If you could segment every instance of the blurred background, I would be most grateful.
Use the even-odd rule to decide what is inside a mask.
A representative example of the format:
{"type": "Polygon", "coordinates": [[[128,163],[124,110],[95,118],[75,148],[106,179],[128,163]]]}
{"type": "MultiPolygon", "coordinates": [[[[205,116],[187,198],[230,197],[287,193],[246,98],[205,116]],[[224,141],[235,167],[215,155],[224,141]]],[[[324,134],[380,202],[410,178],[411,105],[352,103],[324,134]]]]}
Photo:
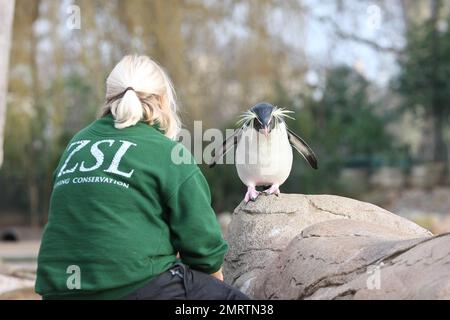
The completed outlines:
{"type": "MultiPolygon", "coordinates": [[[[61,154],[72,135],[94,120],[104,100],[105,79],[112,68],[126,53],[148,54],[165,67],[173,80],[182,109],[182,119],[186,128],[193,128],[193,120],[203,120],[203,128],[233,128],[239,114],[256,103],[264,100],[295,111],[295,120],[288,120],[288,125],[308,141],[318,155],[321,170],[311,171],[300,156],[294,156],[293,172],[281,191],[288,193],[324,193],[341,195],[371,202],[415,221],[436,233],[450,231],[449,139],[450,87],[450,0],[333,0],[323,1],[301,0],[126,0],[0,0],[0,140],[4,140],[0,153],[0,237],[0,298],[5,298],[18,283],[3,275],[10,272],[21,275],[20,281],[30,284],[41,231],[46,222],[50,194],[52,189],[51,176],[61,154]]],[[[202,164],[202,170],[209,181],[215,209],[224,225],[246,192],[232,165],[220,165],[211,170],[202,164]]]]}

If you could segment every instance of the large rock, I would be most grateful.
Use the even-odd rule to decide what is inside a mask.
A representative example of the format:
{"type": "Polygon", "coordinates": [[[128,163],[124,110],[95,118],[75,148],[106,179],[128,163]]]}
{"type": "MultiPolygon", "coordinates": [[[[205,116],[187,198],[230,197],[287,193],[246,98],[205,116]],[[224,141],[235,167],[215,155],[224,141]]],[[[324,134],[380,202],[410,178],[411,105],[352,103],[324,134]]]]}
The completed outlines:
{"type": "MultiPolygon", "coordinates": [[[[375,267],[374,276],[378,276],[378,272],[388,275],[399,271],[395,257],[409,259],[414,256],[423,260],[429,255],[424,246],[439,246],[433,250],[438,253],[438,262],[445,263],[445,249],[442,242],[447,238],[431,238],[432,234],[414,223],[373,205],[342,197],[323,195],[312,196],[291,194],[283,194],[278,197],[272,196],[260,196],[257,201],[246,204],[242,203],[235,210],[228,232],[229,252],[226,257],[224,268],[225,280],[252,296],[258,298],[298,299],[303,298],[358,298],[389,297],[379,290],[367,290],[368,283],[374,280],[366,270],[375,267]]],[[[395,297],[399,292],[390,287],[391,285],[400,290],[401,286],[386,280],[383,289],[390,290],[391,297],[395,297]]],[[[410,274],[404,274],[406,280],[415,271],[408,266],[410,274]]],[[[429,285],[432,280],[430,275],[423,285],[429,285]]],[[[436,277],[447,275],[441,270],[436,277]]],[[[448,265],[442,264],[442,270],[448,269],[448,265]]],[[[434,296],[441,296],[441,293],[434,292],[434,296]]],[[[409,287],[405,292],[414,292],[409,287]]],[[[434,262],[432,256],[427,263],[434,262]]],[[[420,287],[420,280],[415,283],[420,287]]]]}
{"type": "Polygon", "coordinates": [[[253,296],[263,299],[450,299],[450,235],[402,240],[392,229],[369,223],[357,221],[332,220],[316,224],[307,228],[297,237],[290,244],[266,269],[254,283],[253,296]]]}

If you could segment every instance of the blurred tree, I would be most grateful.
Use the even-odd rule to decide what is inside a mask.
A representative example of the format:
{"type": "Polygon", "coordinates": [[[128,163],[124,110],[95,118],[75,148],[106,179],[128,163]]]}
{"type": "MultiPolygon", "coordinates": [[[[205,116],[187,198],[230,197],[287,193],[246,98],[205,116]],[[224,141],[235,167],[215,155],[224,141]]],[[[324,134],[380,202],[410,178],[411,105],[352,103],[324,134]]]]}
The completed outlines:
{"type": "Polygon", "coordinates": [[[5,130],[6,142],[5,147],[8,157],[5,161],[5,169],[15,172],[26,181],[26,192],[28,199],[28,209],[31,225],[38,225],[39,193],[38,177],[41,173],[40,163],[38,155],[41,150],[43,141],[42,137],[43,131],[42,126],[45,121],[45,110],[40,102],[41,92],[41,82],[39,81],[37,59],[37,39],[33,29],[34,23],[38,18],[40,1],[27,2],[17,1],[16,3],[13,27],[15,36],[11,51],[11,57],[10,80],[9,84],[12,98],[7,113],[7,120],[5,130]]]}
{"type": "Polygon", "coordinates": [[[2,166],[3,160],[3,147],[4,129],[6,110],[8,83],[8,79],[9,59],[11,43],[12,27],[14,12],[15,0],[0,0],[0,6],[2,9],[0,12],[0,167],[2,166]]]}
{"type": "MultiPolygon", "coordinates": [[[[293,48],[288,40],[279,38],[280,31],[272,20],[274,14],[287,13],[295,20],[302,17],[301,5],[295,0],[283,1],[275,0],[253,1],[233,0],[216,1],[194,0],[171,1],[159,0],[100,0],[40,1],[17,0],[11,58],[10,95],[5,131],[7,156],[0,178],[0,188],[9,190],[11,197],[1,202],[28,211],[31,223],[36,224],[40,213],[45,213],[51,188],[52,172],[63,149],[73,134],[95,118],[95,114],[103,102],[105,79],[113,66],[124,54],[135,53],[151,55],[168,70],[178,92],[184,125],[191,130],[194,120],[202,120],[204,128],[230,125],[242,110],[261,100],[273,101],[277,95],[276,81],[283,87],[287,98],[304,87],[303,75],[308,65],[302,48],[293,48]],[[79,5],[81,16],[81,29],[69,29],[67,22],[69,5],[79,5]]],[[[234,166],[226,166],[226,174],[212,172],[212,185],[219,183],[213,192],[218,208],[233,208],[242,195],[236,183],[234,166]]],[[[301,32],[299,23],[296,32],[301,32]]]]}
{"type": "Polygon", "coordinates": [[[400,73],[394,84],[395,89],[403,95],[405,108],[424,111],[425,116],[429,125],[426,129],[422,151],[422,160],[442,162],[446,163],[447,157],[447,147],[444,137],[444,132],[450,113],[450,85],[448,81],[448,75],[450,71],[450,32],[448,28],[449,18],[442,9],[442,0],[432,0],[431,17],[422,23],[417,23],[411,26],[407,35],[407,44],[405,52],[399,59],[400,73]]]}
{"type": "MultiPolygon", "coordinates": [[[[294,192],[323,193],[330,192],[339,194],[345,192],[339,179],[340,170],[344,167],[359,167],[370,168],[375,157],[383,157],[388,151],[392,151],[394,142],[385,129],[387,119],[377,114],[377,104],[369,98],[369,89],[374,85],[356,71],[346,66],[338,66],[328,70],[323,90],[323,95],[319,100],[308,92],[299,94],[298,98],[301,102],[301,107],[295,114],[296,120],[287,120],[288,126],[305,138],[314,150],[319,160],[319,171],[311,170],[300,156],[295,157],[292,172],[284,187],[286,192],[294,192]]],[[[294,105],[293,101],[289,104],[294,105]]]]}
{"type": "Polygon", "coordinates": [[[340,155],[349,164],[355,160],[363,158],[369,160],[377,152],[383,151],[390,148],[390,140],[385,133],[384,128],[385,124],[384,119],[376,114],[376,104],[369,100],[369,89],[371,84],[359,73],[347,67],[335,67],[329,71],[325,86],[322,104],[315,111],[321,126],[325,127],[325,131],[330,130],[330,133],[338,133],[337,136],[332,134],[336,150],[336,154],[340,155]]]}

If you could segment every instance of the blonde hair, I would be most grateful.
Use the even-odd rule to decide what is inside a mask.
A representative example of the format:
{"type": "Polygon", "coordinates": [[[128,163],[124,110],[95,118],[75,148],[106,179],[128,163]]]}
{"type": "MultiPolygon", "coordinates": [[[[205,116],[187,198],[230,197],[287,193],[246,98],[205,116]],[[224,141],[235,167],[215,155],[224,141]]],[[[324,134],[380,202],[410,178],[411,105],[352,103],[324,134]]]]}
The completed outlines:
{"type": "Polygon", "coordinates": [[[167,137],[175,139],[181,128],[181,123],[177,111],[177,106],[175,92],[172,84],[169,78],[165,72],[157,63],[147,56],[126,55],[114,68],[106,80],[106,101],[101,111],[102,116],[111,113],[115,120],[115,128],[122,129],[134,125],[140,121],[144,121],[150,125],[157,124],[167,137]]]}

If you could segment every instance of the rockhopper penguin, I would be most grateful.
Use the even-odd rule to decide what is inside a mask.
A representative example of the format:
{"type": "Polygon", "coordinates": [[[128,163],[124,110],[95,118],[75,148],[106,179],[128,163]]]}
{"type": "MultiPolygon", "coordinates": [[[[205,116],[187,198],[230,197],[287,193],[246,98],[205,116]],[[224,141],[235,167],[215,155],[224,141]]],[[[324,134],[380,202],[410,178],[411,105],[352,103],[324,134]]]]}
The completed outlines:
{"type": "Polygon", "coordinates": [[[279,188],[286,180],[290,173],[292,165],[292,147],[302,155],[312,168],[317,169],[317,160],[315,154],[305,141],[289,129],[288,129],[284,120],[292,111],[276,107],[265,101],[257,104],[243,114],[238,122],[242,126],[232,134],[216,151],[210,167],[214,166],[221,157],[237,144],[235,164],[239,178],[248,187],[244,202],[253,201],[258,197],[259,193],[256,189],[257,186],[271,186],[263,193],[279,195],[279,188]]]}

